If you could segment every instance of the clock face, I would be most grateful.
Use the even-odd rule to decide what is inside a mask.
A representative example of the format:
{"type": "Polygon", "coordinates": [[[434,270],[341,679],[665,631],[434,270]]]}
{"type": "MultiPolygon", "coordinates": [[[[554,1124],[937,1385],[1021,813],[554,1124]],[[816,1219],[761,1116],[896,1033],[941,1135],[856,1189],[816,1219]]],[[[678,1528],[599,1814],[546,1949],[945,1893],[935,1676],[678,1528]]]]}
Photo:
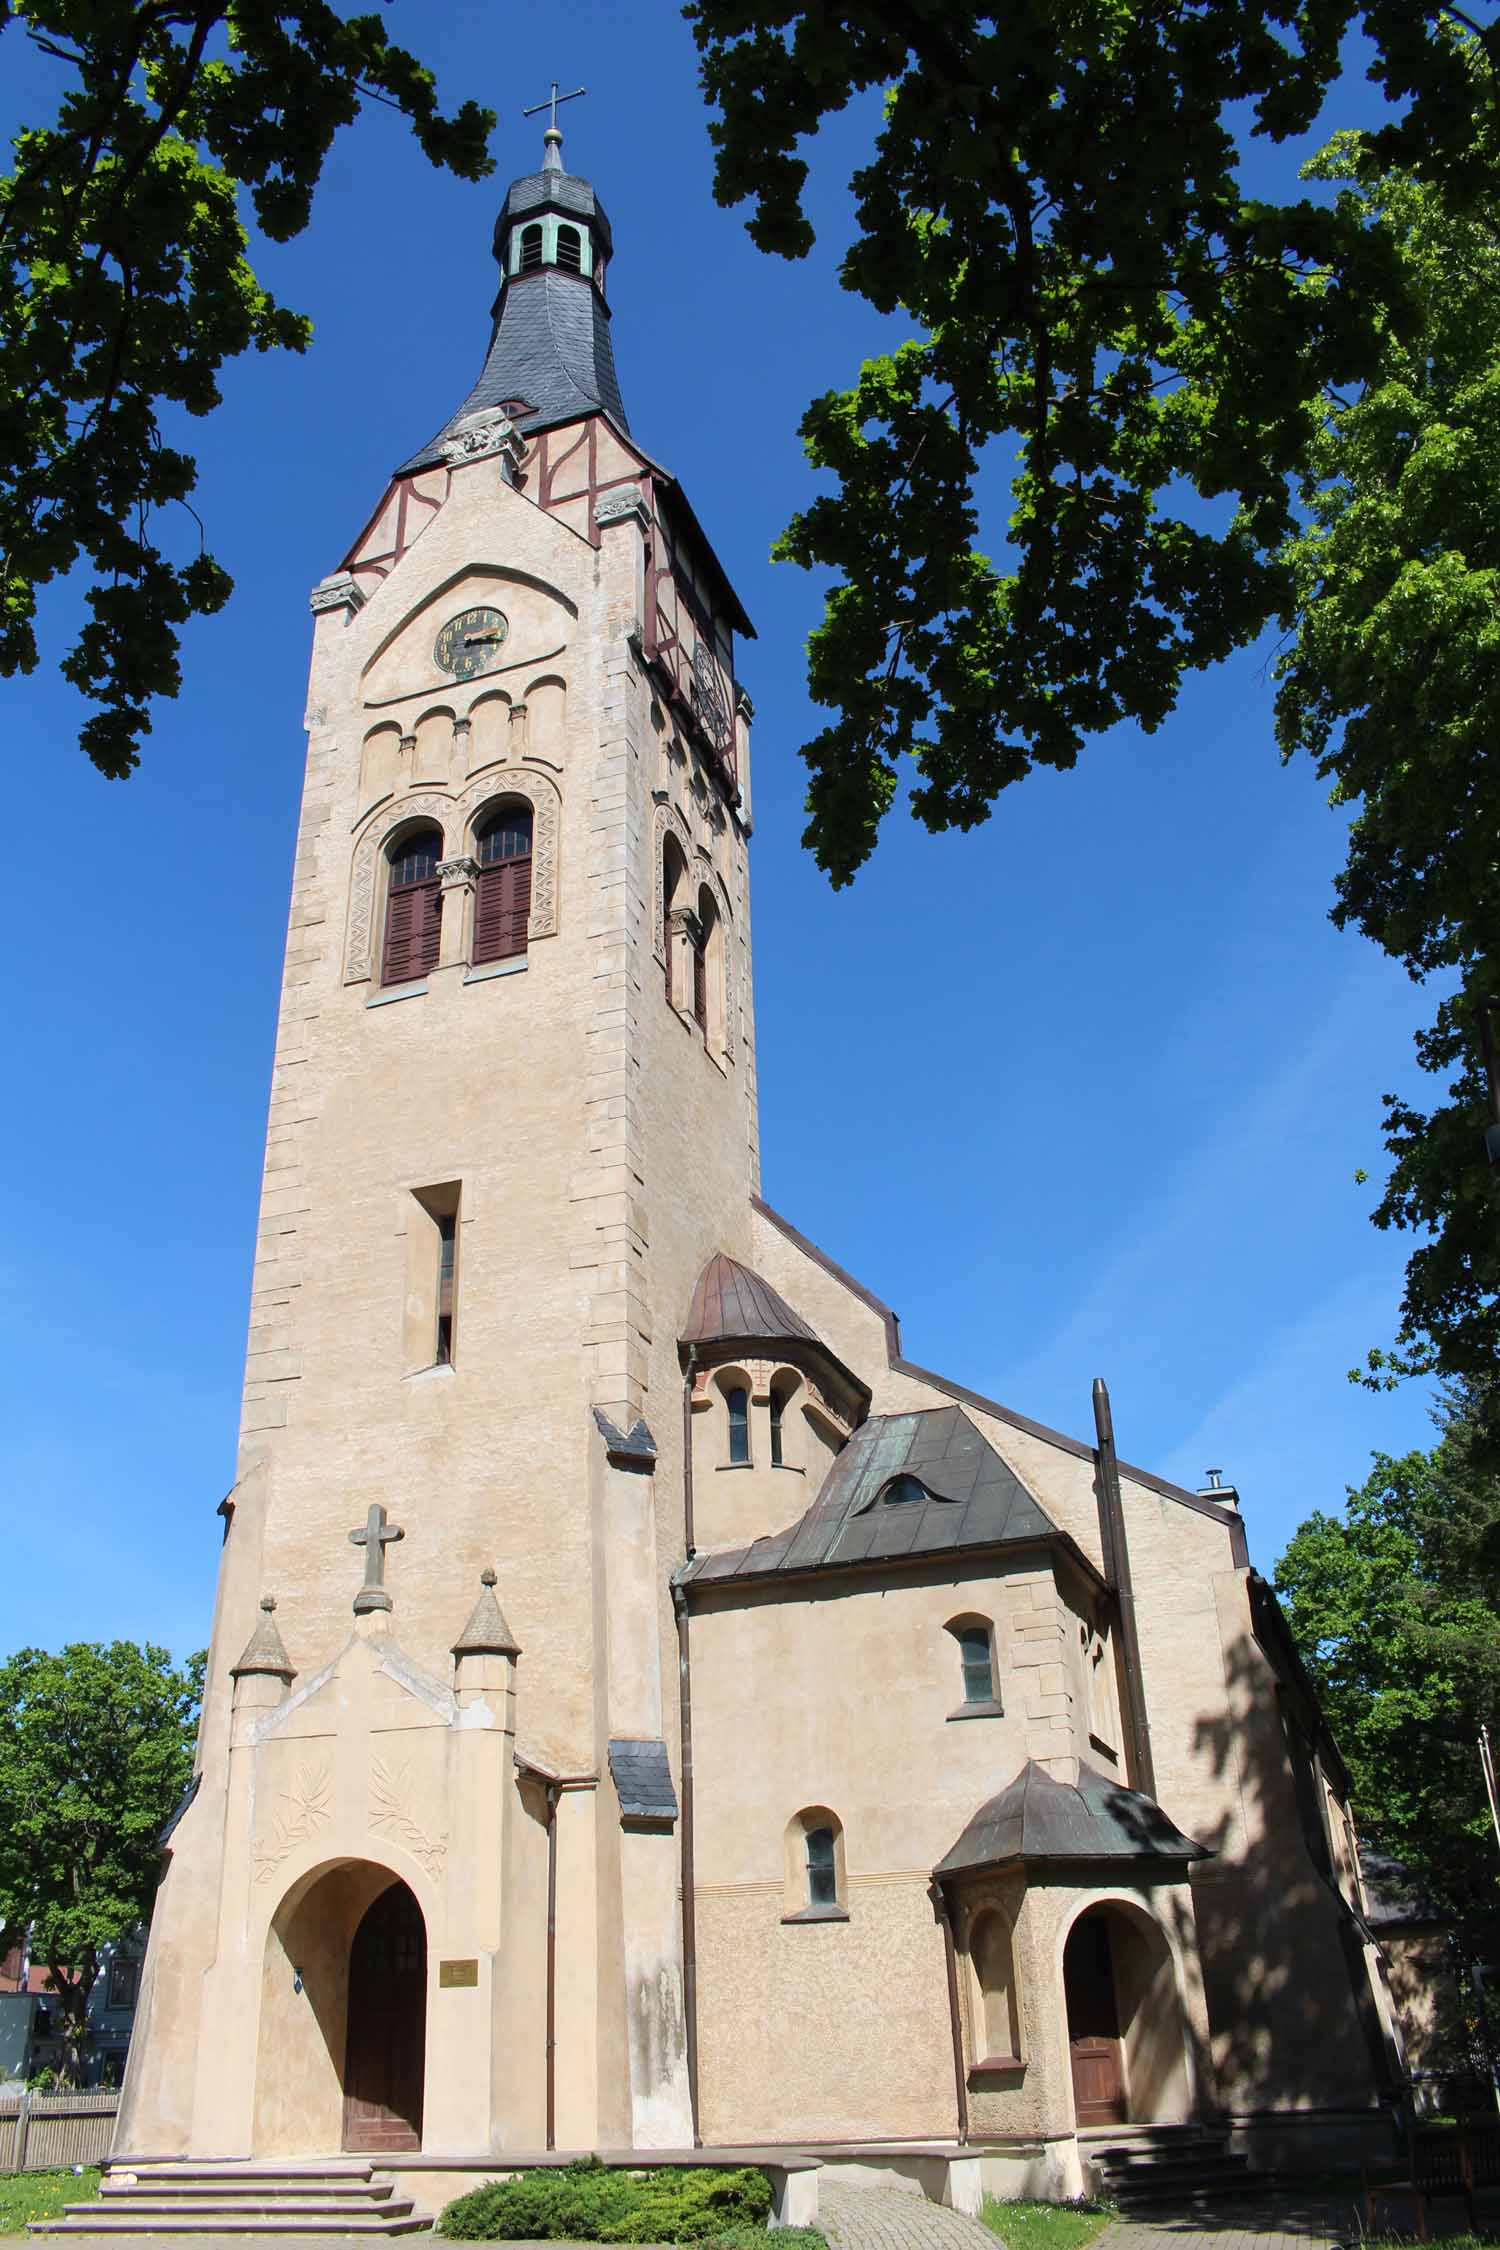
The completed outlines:
{"type": "Polygon", "coordinates": [[[694,652],[693,704],[697,716],[715,747],[722,751],[729,741],[731,730],[730,718],[719,682],[717,669],[705,645],[699,643],[694,652]]]}
{"type": "Polygon", "coordinates": [[[499,610],[488,607],[477,607],[465,611],[444,624],[433,647],[437,665],[458,680],[472,679],[492,668],[509,632],[508,620],[499,610]]]}

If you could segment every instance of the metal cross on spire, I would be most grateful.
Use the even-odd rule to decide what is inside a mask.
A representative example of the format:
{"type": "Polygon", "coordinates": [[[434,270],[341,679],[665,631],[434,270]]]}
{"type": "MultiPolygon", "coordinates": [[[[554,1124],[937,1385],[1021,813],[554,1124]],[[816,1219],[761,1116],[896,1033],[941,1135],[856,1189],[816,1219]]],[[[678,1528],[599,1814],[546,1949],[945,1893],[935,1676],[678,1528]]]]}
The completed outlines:
{"type": "Polygon", "coordinates": [[[553,81],[549,98],[540,103],[523,109],[522,115],[529,118],[546,110],[550,111],[549,132],[557,132],[557,110],[560,103],[585,96],[587,90],[584,86],[565,94],[559,94],[558,82],[553,81]]]}
{"type": "Polygon", "coordinates": [[[354,1598],[353,1608],[356,1615],[392,1609],[392,1601],[384,1586],[385,1545],[404,1538],[404,1528],[388,1523],[385,1506],[377,1503],[370,1506],[364,1526],[350,1531],[348,1536],[351,1543],[365,1548],[365,1574],[362,1586],[354,1598]]]}

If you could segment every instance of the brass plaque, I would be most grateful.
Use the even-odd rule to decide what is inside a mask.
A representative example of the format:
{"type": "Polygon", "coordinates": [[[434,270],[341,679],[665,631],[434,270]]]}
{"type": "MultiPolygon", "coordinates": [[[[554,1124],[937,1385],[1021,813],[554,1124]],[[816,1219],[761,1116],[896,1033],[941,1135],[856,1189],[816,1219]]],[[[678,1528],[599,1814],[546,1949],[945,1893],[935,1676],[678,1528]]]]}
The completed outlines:
{"type": "Polygon", "coordinates": [[[441,1960],[439,1978],[440,1988],[478,1987],[478,1959],[441,1960]]]}

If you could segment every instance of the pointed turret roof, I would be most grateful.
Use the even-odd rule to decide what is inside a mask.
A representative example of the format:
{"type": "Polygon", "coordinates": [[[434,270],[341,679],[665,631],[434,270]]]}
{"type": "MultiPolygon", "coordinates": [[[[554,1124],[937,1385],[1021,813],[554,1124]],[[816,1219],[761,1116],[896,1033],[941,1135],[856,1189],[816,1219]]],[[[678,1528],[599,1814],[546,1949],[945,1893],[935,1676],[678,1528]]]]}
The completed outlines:
{"type": "Polygon", "coordinates": [[[275,1597],[265,1595],[260,1602],[260,1617],[243,1653],[231,1670],[232,1678],[256,1675],[277,1677],[288,1683],[296,1675],[274,1621],[275,1597]]]}
{"type": "Polygon", "coordinates": [[[396,471],[405,475],[443,460],[445,444],[472,415],[508,408],[517,428],[527,433],[600,411],[627,436],[629,429],[615,368],[601,274],[613,248],[612,230],[590,182],[562,169],[560,131],[548,130],[543,168],[512,181],[496,225],[493,248],[502,274],[486,361],[469,395],[428,444],[396,471]],[[558,224],[579,244],[577,265],[566,261],[559,250],[558,224]]]}
{"type": "Polygon", "coordinates": [[[481,1573],[481,1591],[463,1631],[451,1649],[454,1657],[494,1653],[517,1657],[522,1653],[519,1645],[501,1610],[494,1592],[498,1577],[492,1567],[481,1573]]]}

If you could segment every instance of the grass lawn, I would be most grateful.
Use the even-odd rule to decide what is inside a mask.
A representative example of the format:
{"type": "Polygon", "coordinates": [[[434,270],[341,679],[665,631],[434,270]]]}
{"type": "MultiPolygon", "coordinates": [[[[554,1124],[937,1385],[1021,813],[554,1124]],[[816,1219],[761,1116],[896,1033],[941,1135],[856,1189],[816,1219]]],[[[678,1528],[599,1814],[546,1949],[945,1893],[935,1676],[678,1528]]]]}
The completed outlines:
{"type": "Polygon", "coordinates": [[[70,2169],[29,2171],[20,2174],[0,2173],[0,2236],[22,2233],[30,2220],[60,2216],[66,2203],[86,2201],[99,2194],[100,2171],[96,2168],[87,2168],[78,2174],[70,2169]]]}
{"type": "Polygon", "coordinates": [[[1003,2240],[1009,2250],[1081,2250],[1116,2216],[1111,2208],[1087,2202],[1064,2204],[1035,2201],[1008,2201],[986,2196],[980,2216],[985,2224],[1003,2240]]]}

